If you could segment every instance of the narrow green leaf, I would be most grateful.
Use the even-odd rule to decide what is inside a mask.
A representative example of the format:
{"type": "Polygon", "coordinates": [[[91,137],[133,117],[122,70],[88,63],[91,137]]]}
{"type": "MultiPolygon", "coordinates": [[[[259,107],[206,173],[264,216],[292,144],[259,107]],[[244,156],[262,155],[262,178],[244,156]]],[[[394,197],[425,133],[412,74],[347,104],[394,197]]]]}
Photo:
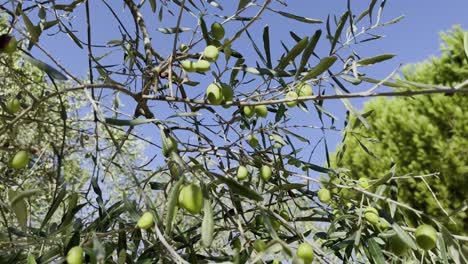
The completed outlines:
{"type": "Polygon", "coordinates": [[[337,43],[348,18],[348,17],[350,13],[351,12],[347,11],[342,15],[334,35],[331,45],[330,54],[333,54],[334,52],[335,47],[337,43]]]}
{"type": "Polygon", "coordinates": [[[156,119],[137,119],[129,120],[110,118],[105,118],[105,123],[112,125],[119,126],[133,126],[145,124],[150,123],[157,122],[160,120],[156,119]]]}
{"type": "Polygon", "coordinates": [[[388,60],[397,55],[393,54],[383,54],[377,56],[366,58],[359,60],[357,63],[362,66],[366,65],[370,65],[384,61],[388,60]]]}
{"type": "Polygon", "coordinates": [[[271,53],[270,49],[269,32],[269,27],[268,25],[264,27],[263,34],[263,40],[265,53],[267,62],[266,65],[268,68],[272,68],[271,53]]]}
{"type": "Polygon", "coordinates": [[[302,56],[301,61],[298,68],[295,77],[296,81],[304,69],[311,56],[312,55],[319,40],[322,32],[321,30],[317,30],[311,38],[306,47],[302,56]]]}
{"type": "Polygon", "coordinates": [[[465,32],[464,37],[464,48],[467,59],[468,59],[468,32],[465,32]]]}
{"type": "Polygon", "coordinates": [[[307,186],[306,184],[292,183],[288,184],[284,184],[280,186],[275,186],[269,190],[268,189],[268,193],[274,193],[278,191],[287,191],[297,189],[299,189],[307,186]]]}
{"type": "Polygon", "coordinates": [[[26,190],[21,192],[16,192],[16,194],[14,198],[9,202],[12,204],[13,204],[22,199],[26,199],[41,192],[41,190],[39,189],[34,189],[30,190],[26,190]]]}
{"type": "Polygon", "coordinates": [[[217,2],[213,0],[205,0],[211,4],[209,5],[211,5],[221,10],[223,10],[223,7],[217,2]]]}
{"type": "Polygon", "coordinates": [[[192,30],[191,28],[181,27],[178,28],[174,27],[170,28],[166,27],[167,28],[158,28],[157,30],[162,33],[167,34],[172,34],[179,33],[192,30]]]}
{"type": "Polygon", "coordinates": [[[70,38],[71,38],[80,49],[83,49],[83,47],[81,43],[80,42],[80,41],[73,32],[64,25],[62,23],[62,25],[65,29],[70,38]]]}
{"type": "Polygon", "coordinates": [[[202,245],[206,248],[211,246],[213,240],[214,230],[214,221],[213,210],[212,205],[210,200],[206,200],[204,203],[204,214],[202,222],[201,231],[202,245]]]}
{"type": "Polygon", "coordinates": [[[65,188],[62,188],[52,203],[48,211],[41,224],[41,229],[45,226],[58,208],[60,204],[63,200],[65,197],[67,192],[65,188]]]}
{"type": "Polygon", "coordinates": [[[172,233],[172,228],[174,220],[178,211],[177,204],[179,193],[180,188],[184,182],[184,178],[180,177],[178,181],[176,183],[172,188],[167,200],[166,208],[165,223],[165,235],[168,236],[172,233]]]}
{"type": "Polygon", "coordinates": [[[406,245],[415,250],[417,249],[417,246],[414,240],[409,236],[407,232],[402,229],[395,221],[394,223],[392,223],[393,230],[396,232],[398,236],[406,245]]]}
{"type": "Polygon", "coordinates": [[[372,259],[373,259],[376,264],[385,264],[385,259],[379,245],[378,244],[375,240],[375,238],[370,238],[368,241],[368,245],[370,254],[372,259]]]}
{"type": "Polygon", "coordinates": [[[22,15],[22,16],[25,26],[28,31],[30,35],[30,39],[32,43],[33,44],[37,42],[38,42],[40,34],[41,34],[41,29],[38,27],[34,26],[30,19],[28,17],[24,12],[22,15]]]}
{"type": "Polygon", "coordinates": [[[308,43],[308,37],[305,37],[296,44],[281,60],[275,70],[282,70],[289,64],[304,50],[308,43]]]}
{"type": "Polygon", "coordinates": [[[202,31],[203,38],[205,39],[207,45],[211,45],[212,41],[210,37],[209,33],[205,20],[204,21],[203,16],[200,16],[199,21],[200,19],[200,27],[202,31]]]}
{"type": "Polygon", "coordinates": [[[241,69],[246,72],[256,75],[276,77],[289,77],[294,76],[294,73],[290,71],[276,70],[269,69],[263,68],[246,67],[242,67],[241,69]]]}
{"type": "Polygon", "coordinates": [[[384,184],[389,181],[392,177],[396,176],[396,164],[394,164],[391,168],[389,172],[387,172],[384,176],[374,183],[371,185],[374,187],[376,187],[380,185],[384,184]]]}
{"type": "Polygon", "coordinates": [[[361,83],[363,81],[359,79],[357,79],[353,76],[348,75],[344,74],[338,76],[340,77],[344,80],[354,85],[357,85],[361,83]]]}
{"type": "Polygon", "coordinates": [[[331,57],[326,57],[320,60],[320,61],[314,68],[310,69],[306,75],[302,78],[302,82],[306,81],[317,76],[321,74],[327,70],[336,62],[337,58],[336,56],[329,56],[331,57]]]}
{"type": "Polygon", "coordinates": [[[28,212],[27,205],[24,199],[20,198],[21,199],[15,199],[18,194],[18,192],[13,190],[9,190],[8,192],[9,196],[8,194],[10,200],[11,206],[21,227],[23,231],[25,231],[27,227],[27,220],[28,212]],[[16,201],[13,203],[11,203],[12,201],[16,201]]]}
{"type": "Polygon", "coordinates": [[[239,0],[239,4],[237,8],[237,12],[238,11],[243,8],[252,1],[248,0],[239,0]]]}
{"type": "Polygon", "coordinates": [[[280,128],[281,130],[287,134],[291,135],[303,142],[309,143],[311,142],[307,139],[295,133],[283,128],[280,128]]]}
{"type": "Polygon", "coordinates": [[[230,189],[230,190],[239,195],[257,201],[263,201],[263,197],[259,194],[246,186],[240,184],[236,181],[232,179],[216,174],[213,173],[213,175],[227,185],[230,189]]]}
{"type": "Polygon", "coordinates": [[[323,23],[323,21],[322,20],[314,19],[309,18],[300,16],[285,12],[271,9],[270,10],[283,16],[288,18],[296,20],[302,22],[312,24],[323,23]]]}
{"type": "Polygon", "coordinates": [[[37,263],[34,256],[35,255],[29,254],[28,253],[27,264],[37,264],[37,263]]]}
{"type": "Polygon", "coordinates": [[[157,8],[156,1],[157,0],[149,0],[149,2],[151,6],[152,12],[155,13],[157,8]]]}
{"type": "Polygon", "coordinates": [[[36,67],[45,72],[49,75],[50,78],[57,80],[67,80],[68,78],[64,75],[49,65],[45,63],[34,58],[28,54],[24,52],[23,51],[22,56],[22,57],[31,64],[36,67]]]}
{"type": "Polygon", "coordinates": [[[449,264],[449,263],[447,255],[447,251],[443,234],[439,234],[438,237],[438,242],[440,250],[440,256],[444,264],[449,264]]]}
{"type": "Polygon", "coordinates": [[[75,209],[76,208],[79,197],[77,193],[72,193],[68,198],[68,206],[67,211],[64,218],[63,217],[62,225],[65,226],[71,223],[76,212],[75,209]]]}

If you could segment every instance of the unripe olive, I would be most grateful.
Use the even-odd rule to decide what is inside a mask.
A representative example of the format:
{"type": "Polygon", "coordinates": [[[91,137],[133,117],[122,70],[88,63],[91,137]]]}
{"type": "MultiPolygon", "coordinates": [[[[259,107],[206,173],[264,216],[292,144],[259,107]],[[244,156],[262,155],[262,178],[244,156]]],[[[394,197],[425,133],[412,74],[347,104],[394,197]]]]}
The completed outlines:
{"type": "Polygon", "coordinates": [[[254,249],[258,252],[261,252],[265,250],[266,249],[266,245],[265,241],[261,240],[256,240],[253,245],[254,249]]]}
{"type": "Polygon", "coordinates": [[[257,115],[257,116],[265,118],[266,117],[268,113],[266,105],[258,105],[254,107],[254,110],[257,115]]]}
{"type": "Polygon", "coordinates": [[[208,60],[209,61],[216,61],[218,59],[219,55],[219,53],[218,48],[212,45],[208,45],[204,50],[204,52],[203,54],[204,58],[208,60]]]}
{"type": "Polygon", "coordinates": [[[19,150],[11,160],[10,162],[10,166],[15,169],[21,169],[27,166],[29,162],[29,153],[23,150],[20,151],[19,150]]]}
{"type": "Polygon", "coordinates": [[[83,250],[80,246],[76,246],[74,247],[73,247],[68,251],[66,259],[68,264],[82,264],[83,262],[83,250]]]}
{"type": "Polygon", "coordinates": [[[290,217],[288,211],[283,209],[284,210],[279,211],[281,212],[279,213],[282,218],[288,221],[290,220],[290,217]]]}
{"type": "Polygon", "coordinates": [[[271,178],[272,174],[272,171],[270,167],[266,165],[263,165],[260,169],[260,178],[261,176],[262,180],[267,181],[271,178]]]}
{"type": "Polygon", "coordinates": [[[217,22],[216,22],[211,25],[211,34],[216,40],[220,40],[224,37],[225,33],[225,31],[223,25],[217,22]]]}
{"type": "Polygon", "coordinates": [[[270,221],[272,226],[275,231],[279,230],[279,229],[281,226],[281,222],[276,219],[271,219],[270,221]]]}
{"type": "Polygon", "coordinates": [[[249,144],[250,144],[252,148],[254,148],[258,147],[259,143],[259,142],[258,138],[254,135],[253,134],[250,134],[247,136],[247,140],[249,144]]]}
{"type": "Polygon", "coordinates": [[[221,104],[223,100],[223,96],[221,87],[218,84],[212,83],[207,88],[206,92],[208,100],[211,104],[217,105],[221,104]]]}
{"type": "Polygon", "coordinates": [[[306,84],[299,84],[299,86],[297,88],[297,93],[299,97],[307,96],[311,96],[313,95],[313,91],[310,85],[306,84]]]}
{"type": "Polygon", "coordinates": [[[246,116],[250,118],[251,117],[255,114],[254,107],[255,106],[244,106],[243,109],[243,111],[245,115],[246,116]]]}
{"type": "Polygon", "coordinates": [[[188,211],[193,214],[198,214],[201,210],[203,206],[204,199],[203,197],[203,193],[200,187],[194,184],[190,184],[183,187],[182,187],[179,193],[178,201],[180,206],[188,211]]]}
{"type": "Polygon", "coordinates": [[[184,52],[188,50],[188,46],[186,44],[182,44],[179,46],[179,50],[182,52],[184,52]]]}
{"type": "Polygon", "coordinates": [[[249,177],[249,173],[246,167],[244,166],[239,166],[237,172],[237,177],[239,181],[241,181],[245,180],[249,177]]]}
{"type": "Polygon", "coordinates": [[[376,209],[372,207],[367,207],[365,210],[364,215],[365,219],[370,223],[374,225],[377,225],[379,222],[379,215],[377,209],[376,209]]]}
{"type": "Polygon", "coordinates": [[[364,189],[368,188],[369,186],[368,178],[364,177],[360,177],[362,178],[359,178],[358,183],[359,186],[364,189]]]}
{"type": "Polygon", "coordinates": [[[432,249],[436,246],[437,238],[437,232],[433,227],[429,225],[424,224],[422,225],[421,225],[417,228],[415,233],[416,241],[419,247],[427,251],[432,249]]]}
{"type": "Polygon", "coordinates": [[[297,251],[297,256],[303,260],[305,264],[311,264],[314,258],[314,252],[312,247],[309,243],[305,242],[301,244],[300,244],[297,251]]]}
{"type": "Polygon", "coordinates": [[[198,60],[194,65],[196,71],[199,72],[203,73],[209,71],[210,69],[210,65],[209,61],[205,60],[198,60]]]}
{"type": "Polygon", "coordinates": [[[17,49],[17,41],[15,37],[11,35],[5,34],[4,34],[0,36],[0,51],[6,53],[10,55],[14,53],[17,49]]]}
{"type": "Polygon", "coordinates": [[[328,204],[330,202],[331,198],[331,194],[329,190],[324,188],[323,188],[319,190],[317,194],[319,199],[322,203],[328,204]]]}
{"type": "Polygon", "coordinates": [[[14,98],[10,100],[6,103],[6,107],[5,109],[9,114],[13,114],[17,113],[20,109],[21,105],[20,106],[20,101],[16,98],[14,98]]]}
{"type": "Polygon", "coordinates": [[[183,60],[185,61],[182,61],[181,65],[184,70],[188,72],[195,72],[196,70],[195,63],[193,61],[187,60],[183,60]]]}
{"type": "MultiPolygon", "coordinates": [[[[291,91],[286,94],[286,99],[293,100],[291,99],[296,99],[298,98],[298,94],[296,92],[292,91],[291,91]]],[[[289,107],[295,107],[297,105],[297,101],[290,101],[285,104],[289,107]]]]}
{"type": "Polygon", "coordinates": [[[240,251],[242,247],[241,241],[240,241],[239,237],[236,237],[232,242],[232,244],[233,248],[238,250],[240,251]]]}
{"type": "Polygon", "coordinates": [[[153,216],[151,212],[145,212],[139,219],[137,223],[137,227],[141,229],[145,229],[145,230],[150,228],[153,226],[154,222],[153,216]]]}

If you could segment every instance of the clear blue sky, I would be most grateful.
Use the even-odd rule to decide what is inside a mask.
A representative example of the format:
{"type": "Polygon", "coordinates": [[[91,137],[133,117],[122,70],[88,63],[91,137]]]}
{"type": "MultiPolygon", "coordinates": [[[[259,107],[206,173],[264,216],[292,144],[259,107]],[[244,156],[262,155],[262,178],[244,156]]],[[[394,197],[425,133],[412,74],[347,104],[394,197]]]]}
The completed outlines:
{"type": "MultiPolygon", "coordinates": [[[[396,24],[380,29],[374,32],[387,37],[360,45],[357,50],[361,57],[368,57],[386,53],[393,53],[398,55],[394,59],[372,68],[371,77],[382,78],[386,76],[401,64],[419,62],[439,53],[439,33],[449,29],[456,24],[460,24],[464,30],[468,29],[468,0],[460,0],[443,1],[437,0],[394,0],[387,2],[381,21],[387,21],[402,15],[406,16],[403,20],[396,24]]],[[[325,32],[325,25],[314,25],[298,23],[293,23],[274,13],[268,12],[266,16],[252,27],[251,32],[258,45],[262,47],[261,31],[266,24],[270,25],[273,58],[277,58],[282,53],[281,40],[290,45],[294,42],[289,36],[289,31],[293,31],[301,36],[311,36],[316,29],[320,28],[325,32]]],[[[86,50],[78,51],[70,39],[60,35],[56,36],[43,37],[42,42],[64,65],[81,77],[85,77],[87,69],[86,50]]],[[[288,7],[284,7],[278,4],[274,4],[275,8],[288,12],[307,17],[325,20],[328,14],[340,16],[346,8],[346,1],[312,0],[288,1],[288,7]]],[[[115,22],[100,1],[91,1],[92,9],[93,37],[99,44],[103,44],[112,39],[119,39],[120,35],[115,22]]],[[[162,26],[156,17],[146,21],[153,36],[153,45],[158,49],[168,51],[173,42],[168,40],[167,36],[156,32],[157,27],[175,26],[175,19],[167,16],[162,26]]],[[[79,37],[85,37],[84,4],[78,8],[77,18],[75,20],[75,28],[79,37]]],[[[325,105],[341,119],[336,125],[342,126],[344,109],[339,101],[333,101],[325,105]]],[[[127,16],[120,1],[112,3],[117,9],[123,22],[129,25],[133,25],[133,21],[127,16]]],[[[352,8],[356,16],[366,9],[369,1],[353,0],[352,8]]],[[[332,151],[341,139],[340,133],[328,133],[327,138],[332,151]]],[[[228,15],[239,1],[219,1],[225,8],[224,14],[228,15]]],[[[328,46],[323,34],[317,52],[321,57],[326,55],[328,46]]],[[[319,165],[324,163],[323,147],[318,149],[312,160],[319,165]]],[[[186,17],[182,22],[182,26],[192,26],[196,18],[186,17]]],[[[249,45],[245,38],[233,46],[240,49],[249,45]]],[[[257,58],[254,52],[246,53],[251,65],[257,58]]],[[[358,107],[362,106],[363,100],[352,100],[353,104],[358,107]]],[[[109,63],[121,61],[121,57],[117,56],[109,59],[109,63]]],[[[300,116],[298,120],[310,118],[310,115],[304,115],[298,110],[300,116]]],[[[353,91],[366,89],[364,87],[350,87],[353,91]]],[[[317,131],[310,135],[311,139],[320,136],[317,131]]],[[[226,26],[228,32],[240,26],[226,26]]],[[[95,49],[96,54],[105,52],[95,49]]],[[[150,15],[149,9],[144,15],[150,15]]],[[[311,118],[317,118],[314,113],[311,118]]],[[[147,134],[140,129],[140,133],[147,134]]]]}

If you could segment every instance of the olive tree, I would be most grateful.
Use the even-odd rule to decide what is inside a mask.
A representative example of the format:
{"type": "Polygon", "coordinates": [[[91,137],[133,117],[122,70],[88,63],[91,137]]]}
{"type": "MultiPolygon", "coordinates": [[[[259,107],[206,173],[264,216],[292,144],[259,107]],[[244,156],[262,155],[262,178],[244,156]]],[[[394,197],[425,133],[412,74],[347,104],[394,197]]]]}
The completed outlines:
{"type": "MultiPolygon", "coordinates": [[[[7,20],[0,44],[3,60],[10,60],[9,70],[25,63],[43,72],[39,93],[20,86],[22,100],[29,103],[17,109],[17,102],[5,101],[2,130],[20,129],[31,116],[40,115],[35,124],[49,117],[47,104],[59,112],[61,121],[50,122],[53,131],[62,131],[63,136],[50,134],[52,143],[41,147],[48,152],[59,146],[53,154],[55,175],[46,186],[55,188],[52,197],[49,189],[35,184],[41,177],[36,166],[44,163],[40,155],[30,157],[35,140],[16,144],[25,151],[17,155],[10,148],[3,150],[10,160],[2,162],[24,181],[5,181],[1,207],[1,262],[136,263],[256,263],[369,262],[380,263],[420,259],[461,263],[466,261],[461,242],[468,238],[451,233],[426,213],[382,194],[392,176],[358,184],[343,177],[345,170],[314,164],[310,158],[319,144],[329,150],[323,132],[335,128],[337,118],[327,102],[341,98],[342,105],[367,128],[366,115],[361,115],[350,102],[350,98],[388,95],[405,96],[442,92],[430,86],[423,90],[412,90],[408,83],[392,82],[392,75],[381,81],[365,74],[372,65],[391,59],[393,54],[375,54],[367,58],[357,55],[354,46],[381,38],[379,32],[384,26],[398,22],[401,18],[383,22],[382,16],[386,1],[371,0],[356,7],[352,0],[342,7],[344,12],[316,18],[301,16],[284,1],[170,1],[92,1],[76,0],[71,3],[10,1],[1,7],[7,20]],[[87,78],[80,78],[76,68],[66,67],[48,46],[52,37],[70,38],[75,46],[66,48],[68,54],[84,54],[87,62],[87,78]],[[307,24],[308,34],[291,31],[288,36],[272,37],[282,23],[307,24]],[[408,226],[405,217],[408,213],[417,215],[418,227],[408,226]],[[37,215],[34,209],[39,201],[47,201],[45,213],[37,215]],[[78,165],[74,175],[66,176],[64,170],[71,163],[78,165]],[[360,194],[356,200],[342,195],[343,190],[351,190],[360,194]],[[74,144],[77,157],[59,150],[74,144]],[[362,92],[350,93],[349,85],[358,85],[362,92]],[[262,19],[271,18],[272,25],[262,25],[262,19]],[[361,83],[375,85],[369,90],[363,90],[361,83]],[[395,89],[375,93],[385,85],[395,89]],[[71,135],[64,132],[65,128],[75,130],[71,135]],[[72,184],[78,177],[82,184],[72,184]]],[[[445,93],[465,93],[463,89],[445,89],[445,93]]]]}

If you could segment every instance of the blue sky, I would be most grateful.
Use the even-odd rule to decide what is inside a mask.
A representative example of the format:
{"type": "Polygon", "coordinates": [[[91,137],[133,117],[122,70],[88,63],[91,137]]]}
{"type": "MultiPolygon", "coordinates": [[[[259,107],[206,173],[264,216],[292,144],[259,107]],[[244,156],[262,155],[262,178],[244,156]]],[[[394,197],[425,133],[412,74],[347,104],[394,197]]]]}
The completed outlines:
{"type": "MultiPolygon", "coordinates": [[[[393,0],[387,2],[381,19],[382,23],[404,14],[405,18],[397,24],[389,25],[374,32],[387,37],[379,40],[365,43],[355,47],[361,57],[368,57],[386,53],[392,53],[398,55],[393,60],[372,67],[371,77],[383,78],[389,74],[401,64],[419,62],[439,53],[440,43],[438,33],[447,30],[456,24],[460,24],[464,30],[468,29],[468,0],[456,0],[446,1],[434,0],[416,1],[393,0]]],[[[272,48],[272,58],[278,58],[282,51],[280,40],[291,46],[293,42],[288,31],[293,31],[300,36],[311,36],[315,30],[320,28],[325,31],[324,25],[313,25],[293,22],[269,11],[264,17],[251,28],[250,32],[259,46],[263,46],[261,36],[263,28],[266,24],[270,25],[270,36],[272,48]]],[[[85,77],[87,69],[86,51],[77,49],[71,40],[59,34],[55,36],[44,36],[41,40],[44,46],[48,48],[60,62],[79,76],[85,77]]],[[[311,0],[294,0],[288,2],[287,8],[275,3],[273,7],[282,11],[288,12],[307,17],[325,20],[328,14],[339,16],[345,11],[347,1],[311,0]]],[[[100,1],[91,1],[91,11],[93,26],[93,38],[98,44],[103,44],[112,39],[119,39],[120,35],[115,22],[108,11],[100,1]]],[[[144,13],[148,16],[147,22],[150,32],[154,36],[153,44],[157,50],[162,50],[165,56],[172,45],[172,37],[155,32],[157,27],[175,26],[175,18],[166,15],[162,26],[148,8],[144,13]]],[[[77,9],[74,25],[77,35],[81,38],[85,36],[84,4],[77,9]]],[[[342,126],[344,114],[344,108],[339,101],[327,102],[325,106],[339,117],[338,126],[342,126]]],[[[123,9],[123,3],[111,4],[116,7],[121,20],[128,25],[133,25],[133,21],[127,16],[128,12],[123,9]]],[[[339,132],[327,133],[327,138],[331,151],[339,143],[341,136],[339,132]]],[[[357,0],[351,2],[353,11],[357,15],[368,7],[368,1],[357,0]]],[[[236,6],[238,1],[219,1],[226,9],[221,13],[228,16],[236,6]]],[[[329,45],[323,35],[316,52],[321,56],[326,56],[329,45]]],[[[324,163],[323,147],[321,145],[311,159],[319,165],[324,163]]],[[[249,42],[244,37],[233,46],[238,49],[251,49],[249,42]]],[[[302,122],[317,117],[313,114],[305,115],[299,110],[295,110],[298,116],[297,121],[302,122]]],[[[182,26],[192,26],[196,19],[187,15],[182,21],[182,26]]],[[[258,59],[253,51],[245,53],[251,63],[258,59]]],[[[239,28],[239,24],[228,24],[226,28],[228,33],[239,28]]],[[[108,63],[119,62],[123,58],[119,55],[109,58],[108,63]]],[[[313,139],[320,137],[320,133],[316,131],[311,134],[302,131],[313,139]]],[[[365,100],[352,100],[353,104],[359,108],[365,100]]],[[[353,91],[364,90],[365,86],[360,87],[350,87],[353,91]]],[[[138,132],[145,136],[149,134],[143,127],[138,132]]],[[[95,48],[95,54],[104,54],[101,50],[95,48]]],[[[181,34],[181,40],[186,41],[185,34],[181,34]]],[[[44,58],[38,52],[32,52],[39,57],[44,58]]],[[[210,7],[209,11],[216,11],[215,7],[210,7]]],[[[206,17],[210,21],[213,17],[206,17]]],[[[201,51],[201,47],[196,51],[201,51]]]]}

